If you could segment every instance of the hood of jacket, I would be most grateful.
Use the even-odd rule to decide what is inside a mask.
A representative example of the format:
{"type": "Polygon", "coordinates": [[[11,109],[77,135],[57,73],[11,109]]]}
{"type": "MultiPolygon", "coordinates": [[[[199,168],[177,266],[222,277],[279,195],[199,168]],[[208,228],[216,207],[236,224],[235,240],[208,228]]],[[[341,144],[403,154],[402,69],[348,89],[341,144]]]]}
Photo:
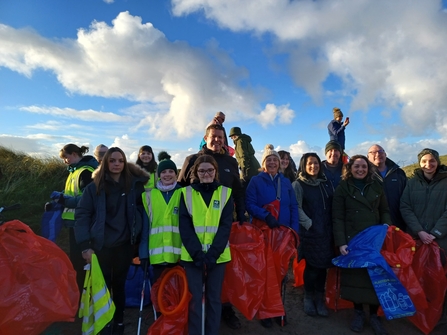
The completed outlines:
{"type": "Polygon", "coordinates": [[[234,141],[236,142],[240,140],[244,140],[250,142],[250,144],[252,140],[250,136],[246,134],[243,134],[239,135],[237,139],[234,141]]]}
{"type": "Polygon", "coordinates": [[[297,179],[308,185],[313,186],[319,186],[321,182],[322,183],[327,181],[327,179],[326,177],[323,173],[323,178],[311,179],[313,178],[308,178],[300,171],[298,175],[297,179]]]}
{"type": "Polygon", "coordinates": [[[83,156],[79,162],[75,164],[72,164],[67,167],[67,170],[70,172],[74,172],[75,170],[85,166],[94,168],[95,170],[98,166],[98,162],[94,157],[90,155],[85,155],[87,156],[83,156]]]}
{"type": "MultiPolygon", "coordinates": [[[[437,181],[447,178],[447,166],[443,165],[440,165],[440,166],[432,181],[437,181]]],[[[426,183],[427,183],[424,176],[423,172],[421,168],[418,168],[414,170],[414,178],[417,178],[422,181],[426,183]]]]}

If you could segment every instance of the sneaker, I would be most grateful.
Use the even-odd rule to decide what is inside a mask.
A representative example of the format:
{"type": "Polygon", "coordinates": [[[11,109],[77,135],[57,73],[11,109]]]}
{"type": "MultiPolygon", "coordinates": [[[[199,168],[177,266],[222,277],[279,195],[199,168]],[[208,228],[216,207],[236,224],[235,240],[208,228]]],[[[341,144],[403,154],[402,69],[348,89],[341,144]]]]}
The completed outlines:
{"type": "Polygon", "coordinates": [[[222,318],[229,328],[234,329],[238,329],[241,327],[241,323],[239,319],[235,314],[234,309],[230,306],[226,306],[222,308],[222,318]]]}
{"type": "Polygon", "coordinates": [[[285,314],[283,317],[277,317],[274,318],[276,323],[280,326],[286,326],[287,324],[287,318],[285,314]],[[283,321],[282,319],[283,318],[283,321]]]}
{"type": "Polygon", "coordinates": [[[370,316],[370,324],[372,328],[374,331],[375,335],[388,335],[388,333],[385,328],[384,328],[382,323],[377,315],[378,314],[374,314],[370,316]]]}
{"type": "Polygon", "coordinates": [[[365,319],[365,314],[363,310],[355,310],[355,315],[351,323],[350,329],[355,332],[360,332],[363,330],[365,319]]]}
{"type": "Polygon", "coordinates": [[[261,325],[265,328],[271,328],[273,324],[271,318],[267,318],[265,319],[261,319],[260,322],[261,320],[261,325]]]}

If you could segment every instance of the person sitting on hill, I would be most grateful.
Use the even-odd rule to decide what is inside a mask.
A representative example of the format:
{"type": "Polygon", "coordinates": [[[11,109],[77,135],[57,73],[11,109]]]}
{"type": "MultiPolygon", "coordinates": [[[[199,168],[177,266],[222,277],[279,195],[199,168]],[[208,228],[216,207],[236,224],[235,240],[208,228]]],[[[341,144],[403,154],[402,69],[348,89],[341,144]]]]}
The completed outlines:
{"type": "Polygon", "coordinates": [[[345,130],[346,126],[350,123],[349,118],[349,117],[346,118],[344,122],[342,122],[343,116],[343,114],[340,108],[334,107],[333,110],[334,119],[328,124],[328,130],[329,136],[331,141],[335,141],[339,143],[341,147],[343,153],[345,149],[345,130]]]}

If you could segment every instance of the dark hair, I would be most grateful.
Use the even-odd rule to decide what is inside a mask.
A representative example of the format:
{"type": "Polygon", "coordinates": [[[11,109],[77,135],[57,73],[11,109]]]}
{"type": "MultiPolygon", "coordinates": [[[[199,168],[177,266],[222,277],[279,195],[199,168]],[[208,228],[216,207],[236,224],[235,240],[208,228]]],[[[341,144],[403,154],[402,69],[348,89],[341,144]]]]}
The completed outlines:
{"type": "Polygon", "coordinates": [[[218,124],[212,124],[210,125],[206,128],[205,137],[209,134],[211,129],[218,130],[220,130],[224,132],[225,135],[225,131],[224,127],[218,124]]]}
{"type": "Polygon", "coordinates": [[[136,163],[138,165],[145,170],[150,173],[155,173],[157,169],[158,165],[155,159],[155,156],[151,146],[147,145],[143,145],[139,150],[138,157],[136,163]],[[141,161],[140,156],[140,154],[144,151],[148,152],[152,154],[152,160],[146,165],[141,161]]]}
{"type": "Polygon", "coordinates": [[[343,166],[342,177],[343,180],[346,180],[350,178],[353,178],[351,170],[352,166],[357,159],[362,159],[366,162],[368,167],[368,171],[366,176],[365,178],[366,182],[370,182],[372,179],[373,174],[374,170],[374,167],[367,157],[363,155],[357,155],[350,157],[349,162],[343,166]]]}
{"type": "Polygon", "coordinates": [[[60,150],[59,154],[60,158],[64,159],[66,154],[70,154],[76,153],[79,157],[83,157],[83,155],[89,151],[89,148],[85,146],[82,146],[80,147],[75,144],[67,144],[60,150]]]}
{"type": "Polygon", "coordinates": [[[111,155],[115,152],[119,152],[123,156],[124,162],[124,167],[121,176],[123,176],[124,180],[125,187],[126,193],[130,191],[132,180],[132,173],[130,172],[126,156],[124,152],[120,148],[116,147],[110,147],[104,155],[102,163],[99,166],[97,171],[94,175],[93,180],[96,186],[98,196],[103,188],[107,194],[109,193],[107,187],[107,183],[105,183],[105,178],[108,173],[109,175],[109,159],[111,155]]]}
{"type": "MultiPolygon", "coordinates": [[[[285,158],[287,155],[287,157],[289,160],[289,164],[286,169],[282,172],[284,176],[290,180],[292,182],[294,181],[296,176],[296,172],[294,170],[294,164],[291,162],[293,161],[290,155],[290,152],[288,152],[284,150],[279,150],[278,153],[281,159],[285,158]]],[[[281,169],[281,163],[280,165],[280,171],[281,169]]]]}
{"type": "Polygon", "coordinates": [[[317,177],[317,178],[322,179],[324,178],[323,167],[321,160],[317,154],[312,152],[308,153],[304,153],[300,160],[298,173],[297,178],[300,173],[303,175],[308,179],[312,177],[307,173],[306,168],[307,162],[309,157],[314,157],[317,159],[319,166],[319,171],[317,177]]]}
{"type": "Polygon", "coordinates": [[[219,181],[218,165],[215,159],[210,155],[200,155],[196,160],[193,165],[191,171],[192,169],[192,174],[193,180],[199,180],[198,174],[197,172],[200,164],[204,163],[208,163],[212,164],[215,170],[215,173],[214,180],[219,181]]]}

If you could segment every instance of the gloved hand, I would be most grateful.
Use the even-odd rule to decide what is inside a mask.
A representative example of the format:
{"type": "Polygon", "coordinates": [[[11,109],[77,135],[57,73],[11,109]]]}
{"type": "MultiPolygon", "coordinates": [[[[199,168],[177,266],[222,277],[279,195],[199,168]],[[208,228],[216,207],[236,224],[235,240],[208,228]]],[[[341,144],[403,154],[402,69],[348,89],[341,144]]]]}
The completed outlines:
{"type": "Polygon", "coordinates": [[[148,258],[140,258],[140,265],[144,272],[144,269],[147,269],[149,264],[148,258]]]}
{"type": "Polygon", "coordinates": [[[47,202],[46,204],[45,202],[44,211],[46,212],[51,211],[53,207],[53,204],[51,202],[47,202]]]}
{"type": "Polygon", "coordinates": [[[50,196],[51,199],[56,200],[54,199],[59,199],[62,193],[63,196],[63,192],[53,191],[50,196]]]}
{"type": "Polygon", "coordinates": [[[211,271],[215,266],[216,264],[216,260],[212,259],[210,258],[212,257],[207,257],[208,255],[207,253],[205,256],[204,264],[205,262],[206,269],[207,271],[211,271]]]}
{"type": "Polygon", "coordinates": [[[267,222],[268,227],[272,229],[274,228],[278,228],[280,226],[277,220],[269,213],[265,219],[266,224],[267,222]]]}
{"type": "Polygon", "coordinates": [[[243,215],[241,214],[237,216],[237,220],[239,223],[239,225],[243,225],[243,223],[247,221],[246,216],[245,218],[245,214],[243,215]]]}
{"type": "Polygon", "coordinates": [[[65,206],[65,200],[64,193],[61,193],[57,202],[63,206],[65,206]]]}

